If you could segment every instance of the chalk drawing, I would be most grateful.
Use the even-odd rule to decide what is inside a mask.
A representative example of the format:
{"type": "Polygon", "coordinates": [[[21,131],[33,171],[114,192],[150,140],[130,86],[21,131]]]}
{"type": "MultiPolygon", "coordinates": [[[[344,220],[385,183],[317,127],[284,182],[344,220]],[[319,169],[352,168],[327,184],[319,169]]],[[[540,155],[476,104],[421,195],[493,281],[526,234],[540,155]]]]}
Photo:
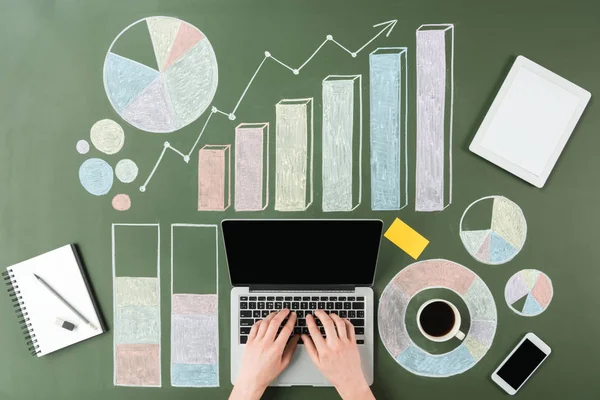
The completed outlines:
{"type": "Polygon", "coordinates": [[[519,315],[529,317],[538,315],[545,311],[550,304],[553,296],[553,287],[552,282],[548,276],[540,271],[532,269],[528,269],[517,272],[508,281],[505,288],[505,300],[510,309],[519,315]]]}
{"type": "Polygon", "coordinates": [[[303,99],[286,99],[279,102],[276,106],[276,149],[275,209],[279,211],[304,211],[313,203],[313,154],[314,150],[313,123],[313,97],[303,99]]]}
{"type": "Polygon", "coordinates": [[[322,203],[323,211],[352,211],[361,204],[362,187],[362,75],[330,75],[323,80],[322,85],[323,118],[322,123],[322,203]]]}
{"type": "Polygon", "coordinates": [[[171,374],[171,385],[178,387],[219,387],[219,343],[218,320],[218,229],[217,225],[190,224],[171,224],[171,374]],[[183,235],[193,229],[214,230],[214,237],[215,265],[206,267],[215,267],[215,292],[210,294],[175,293],[174,282],[179,267],[175,263],[176,236],[183,235]]]}
{"type": "Polygon", "coordinates": [[[204,113],[214,98],[218,84],[218,69],[216,57],[210,41],[200,30],[188,23],[172,17],[157,16],[139,20],[126,27],[111,43],[105,60],[103,73],[105,90],[111,104],[122,118],[137,128],[148,132],[159,133],[169,133],[187,126],[204,113]],[[147,25],[148,30],[157,62],[156,66],[147,66],[127,58],[127,54],[116,54],[112,49],[121,37],[129,34],[129,29],[140,23],[147,25]]]}
{"type": "MultiPolygon", "coordinates": [[[[398,20],[389,20],[372,26],[379,29],[378,33],[357,49],[353,51],[344,46],[331,35],[327,35],[323,42],[318,46],[304,62],[297,67],[292,67],[274,56],[268,51],[264,51],[264,56],[258,65],[245,87],[232,110],[228,112],[223,111],[213,106],[205,121],[205,122],[189,152],[185,153],[169,145],[163,148],[156,162],[144,183],[140,188],[140,192],[145,192],[147,187],[163,159],[165,152],[170,149],[181,156],[184,162],[188,163],[191,155],[195,150],[213,115],[218,114],[226,117],[232,121],[236,119],[236,113],[254,81],[267,60],[275,61],[273,62],[289,71],[294,75],[299,75],[301,71],[328,43],[336,45],[353,58],[355,58],[374,41],[383,34],[387,37],[389,37],[398,20]]],[[[173,26],[168,27],[166,23],[156,21],[168,17],[149,17],[148,19],[151,34],[159,67],[166,58],[164,49],[169,47],[174,40],[172,32],[173,26]],[[155,35],[160,37],[155,39],[155,35]],[[156,27],[161,24],[160,28],[156,27]]],[[[105,88],[106,86],[106,65],[105,63],[105,88]]],[[[208,39],[202,39],[201,42],[208,39]]]]}
{"type": "Polygon", "coordinates": [[[76,145],[76,149],[78,153],[83,155],[88,153],[90,148],[89,143],[85,140],[81,139],[83,140],[79,140],[76,145]]]}
{"type": "MultiPolygon", "coordinates": [[[[113,223],[111,231],[112,256],[114,334],[113,338],[114,376],[114,386],[155,387],[161,387],[161,357],[160,353],[161,335],[160,298],[160,228],[158,224],[121,224],[113,223]],[[156,229],[157,237],[157,244],[149,244],[149,251],[156,249],[157,258],[156,275],[151,277],[136,277],[118,276],[118,270],[122,267],[116,265],[116,230],[121,227],[134,227],[138,229],[156,229]]],[[[120,247],[128,244],[118,243],[120,247]]]]}
{"type": "Polygon", "coordinates": [[[269,123],[242,123],[235,128],[235,194],[234,207],[236,211],[258,211],[263,210],[267,207],[269,200],[269,123]]]}
{"type": "Polygon", "coordinates": [[[469,205],[464,212],[460,221],[460,236],[467,252],[477,260],[488,265],[496,265],[503,264],[513,259],[523,248],[527,234],[527,224],[523,213],[519,206],[507,198],[500,196],[488,196],[477,200],[469,205]],[[490,228],[472,230],[469,211],[474,207],[485,207],[492,202],[492,212],[487,223],[479,224],[480,227],[490,228]]]}
{"type": "Polygon", "coordinates": [[[80,182],[84,189],[93,195],[100,196],[107,194],[112,187],[113,181],[113,169],[108,163],[101,159],[95,158],[90,158],[82,163],[79,169],[79,176],[80,182]]]}
{"type": "Polygon", "coordinates": [[[408,204],[408,159],[407,155],[408,89],[408,72],[407,55],[408,51],[406,47],[383,47],[375,50],[369,55],[370,77],[370,154],[371,176],[371,209],[375,211],[388,210],[400,210],[408,204]]]}
{"type": "Polygon", "coordinates": [[[416,211],[441,211],[452,203],[452,144],[454,81],[454,24],[429,24],[420,26],[416,33],[417,83],[417,147],[416,170],[416,190],[415,207],[416,211]]]}
{"type": "Polygon", "coordinates": [[[121,126],[117,123],[109,119],[104,119],[96,122],[92,127],[90,131],[91,143],[100,151],[106,154],[115,154],[120,151],[123,146],[125,138],[124,132],[121,126]]]}
{"type": "Polygon", "coordinates": [[[136,178],[138,174],[138,168],[135,162],[129,159],[121,159],[117,164],[115,168],[115,174],[119,180],[124,183],[129,183],[133,182],[136,178]]]}
{"type": "Polygon", "coordinates": [[[120,211],[126,211],[130,209],[131,205],[131,201],[130,197],[126,194],[117,194],[112,200],[112,205],[115,210],[120,211]]]}
{"type": "Polygon", "coordinates": [[[378,313],[378,324],[380,336],[385,347],[397,363],[413,374],[430,377],[447,377],[465,372],[471,368],[487,353],[493,341],[497,325],[497,312],[493,296],[484,281],[468,268],[448,260],[437,259],[418,262],[410,265],[402,270],[388,283],[381,296],[378,313]],[[431,354],[416,345],[410,337],[406,328],[406,313],[410,300],[420,292],[431,288],[445,288],[453,291],[463,299],[469,310],[471,325],[463,342],[453,350],[444,354],[431,354]]]}
{"type": "Polygon", "coordinates": [[[225,211],[230,205],[230,190],[231,172],[230,145],[205,145],[199,152],[198,175],[198,211],[225,211]]]}

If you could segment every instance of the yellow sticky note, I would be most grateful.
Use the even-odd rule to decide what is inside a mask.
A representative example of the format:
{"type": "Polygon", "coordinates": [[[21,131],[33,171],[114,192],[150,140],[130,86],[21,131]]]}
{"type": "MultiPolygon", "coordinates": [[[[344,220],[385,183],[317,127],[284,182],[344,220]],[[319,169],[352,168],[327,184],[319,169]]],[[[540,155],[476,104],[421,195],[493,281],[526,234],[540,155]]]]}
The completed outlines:
{"type": "Polygon", "coordinates": [[[395,219],[395,220],[385,233],[384,236],[393,243],[404,251],[414,259],[418,258],[429,243],[429,241],[408,225],[398,218],[395,219]]]}

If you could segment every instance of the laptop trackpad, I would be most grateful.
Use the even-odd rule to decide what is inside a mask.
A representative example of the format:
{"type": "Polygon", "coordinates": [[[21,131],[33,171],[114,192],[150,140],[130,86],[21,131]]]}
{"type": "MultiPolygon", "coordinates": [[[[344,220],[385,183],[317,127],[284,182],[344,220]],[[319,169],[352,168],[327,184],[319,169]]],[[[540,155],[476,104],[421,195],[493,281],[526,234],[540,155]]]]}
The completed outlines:
{"type": "Polygon", "coordinates": [[[282,373],[274,384],[274,386],[306,385],[309,386],[321,386],[330,385],[313,363],[308,354],[302,345],[300,345],[295,352],[288,368],[282,373]]]}

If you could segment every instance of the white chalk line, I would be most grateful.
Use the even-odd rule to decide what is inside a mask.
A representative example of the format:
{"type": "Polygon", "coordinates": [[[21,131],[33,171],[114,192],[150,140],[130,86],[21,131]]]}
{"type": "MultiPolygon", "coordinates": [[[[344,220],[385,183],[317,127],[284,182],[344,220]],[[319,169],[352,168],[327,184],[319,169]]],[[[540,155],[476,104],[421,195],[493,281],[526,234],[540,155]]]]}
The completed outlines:
{"type": "MultiPolygon", "coordinates": [[[[167,148],[169,148],[182,156],[187,164],[189,157],[194,150],[206,128],[212,115],[216,113],[227,116],[231,121],[235,120],[235,113],[243,100],[255,78],[265,62],[268,58],[272,59],[277,63],[289,70],[295,75],[298,75],[301,69],[307,65],[318,53],[323,48],[327,42],[332,42],[352,56],[354,58],[364,49],[382,34],[387,31],[386,37],[389,37],[398,20],[394,19],[373,25],[373,27],[383,27],[378,33],[357,50],[353,52],[334,39],[332,35],[327,35],[326,38],[309,57],[306,61],[301,64],[299,68],[293,68],[271,55],[271,52],[265,52],[265,56],[255,71],[245,88],[231,113],[224,112],[213,107],[194,145],[185,157],[182,152],[169,145],[164,148],[147,179],[140,188],[140,192],[145,192],[146,188],[161,162],[167,148]]],[[[311,194],[311,204],[312,202],[312,192],[311,194]]],[[[116,41],[120,35],[114,40],[116,41]]]]}

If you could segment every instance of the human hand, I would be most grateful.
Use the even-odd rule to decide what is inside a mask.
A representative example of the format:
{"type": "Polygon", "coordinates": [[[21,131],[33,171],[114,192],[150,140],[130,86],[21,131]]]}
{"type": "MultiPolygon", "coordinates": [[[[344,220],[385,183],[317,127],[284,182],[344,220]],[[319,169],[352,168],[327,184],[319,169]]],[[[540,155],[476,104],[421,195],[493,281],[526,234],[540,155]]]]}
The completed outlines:
{"type": "Polygon", "coordinates": [[[263,320],[256,323],[251,328],[242,361],[241,370],[229,400],[245,400],[260,399],[265,389],[289,364],[301,336],[297,335],[290,337],[297,318],[295,312],[290,313],[287,308],[276,313],[272,313],[263,320]],[[278,336],[278,329],[289,314],[289,319],[278,336]]]}
{"type": "Polygon", "coordinates": [[[335,313],[328,314],[321,310],[316,310],[315,314],[322,323],[325,330],[326,339],[323,338],[312,315],[306,315],[307,326],[311,336],[303,334],[302,338],[306,349],[313,362],[323,374],[336,388],[341,397],[345,400],[359,400],[375,399],[367,383],[361,368],[361,362],[353,325],[346,319],[342,319],[335,313]]]}

